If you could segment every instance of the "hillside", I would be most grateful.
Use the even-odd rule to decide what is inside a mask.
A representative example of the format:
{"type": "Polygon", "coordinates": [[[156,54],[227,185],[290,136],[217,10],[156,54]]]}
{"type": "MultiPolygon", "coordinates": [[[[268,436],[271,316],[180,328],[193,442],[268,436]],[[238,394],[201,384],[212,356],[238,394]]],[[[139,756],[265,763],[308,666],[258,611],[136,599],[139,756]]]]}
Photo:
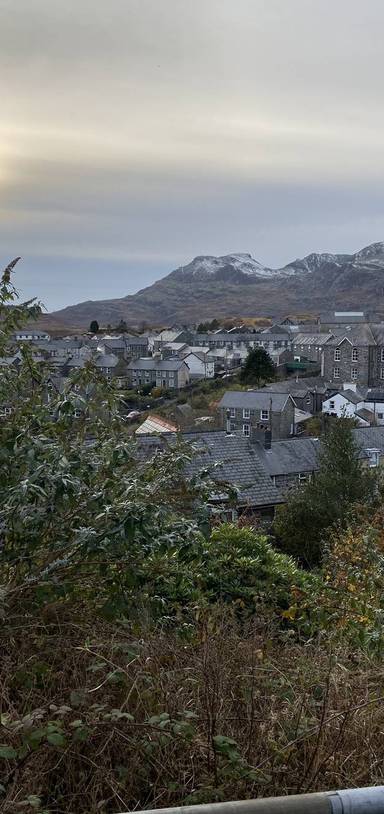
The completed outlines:
{"type": "Polygon", "coordinates": [[[181,322],[186,323],[214,317],[263,315],[272,316],[303,312],[316,313],[338,307],[345,309],[368,307],[384,311],[384,242],[371,245],[351,255],[345,254],[314,253],[294,261],[279,269],[274,269],[264,266],[247,254],[233,254],[220,257],[199,256],[186,266],[178,268],[162,279],[133,295],[111,300],[88,301],[69,307],[50,315],[57,325],[87,327],[92,319],[97,319],[100,324],[117,324],[121,318],[131,325],[145,321],[150,324],[181,322]]]}

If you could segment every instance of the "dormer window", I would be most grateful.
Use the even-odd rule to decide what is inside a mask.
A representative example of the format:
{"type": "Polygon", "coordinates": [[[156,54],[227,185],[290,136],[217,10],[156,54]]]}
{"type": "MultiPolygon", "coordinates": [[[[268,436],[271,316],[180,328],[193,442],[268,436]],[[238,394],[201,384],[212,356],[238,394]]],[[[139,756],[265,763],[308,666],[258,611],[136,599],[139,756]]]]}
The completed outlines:
{"type": "Polygon", "coordinates": [[[352,351],[352,360],[353,362],[357,362],[358,360],[358,350],[357,348],[353,348],[352,351]]]}
{"type": "Polygon", "coordinates": [[[336,361],[340,361],[341,357],[341,352],[339,348],[336,348],[334,354],[334,360],[336,361]]]}

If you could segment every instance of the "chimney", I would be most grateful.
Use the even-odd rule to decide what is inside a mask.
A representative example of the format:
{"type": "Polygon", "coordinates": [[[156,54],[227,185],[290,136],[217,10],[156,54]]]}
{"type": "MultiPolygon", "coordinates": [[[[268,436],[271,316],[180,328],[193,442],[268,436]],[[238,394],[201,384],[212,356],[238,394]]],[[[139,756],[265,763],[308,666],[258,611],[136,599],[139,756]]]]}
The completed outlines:
{"type": "Polygon", "coordinates": [[[265,430],[264,439],[264,449],[267,450],[271,450],[272,437],[272,433],[271,429],[267,429],[265,430]]]}
{"type": "Polygon", "coordinates": [[[271,450],[272,434],[272,430],[264,424],[260,424],[255,425],[252,429],[251,434],[249,440],[252,444],[259,443],[267,450],[271,450]]]}

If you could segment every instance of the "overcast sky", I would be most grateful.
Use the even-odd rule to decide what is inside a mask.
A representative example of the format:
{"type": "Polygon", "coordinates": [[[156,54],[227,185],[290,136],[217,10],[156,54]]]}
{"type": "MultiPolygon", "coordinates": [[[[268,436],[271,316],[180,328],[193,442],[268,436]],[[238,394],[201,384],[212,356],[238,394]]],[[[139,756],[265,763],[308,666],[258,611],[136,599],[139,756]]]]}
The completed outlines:
{"type": "Polygon", "coordinates": [[[37,295],[51,309],[87,299],[118,297],[135,292],[199,254],[248,252],[265,265],[279,266],[312,251],[352,251],[384,238],[384,91],[384,0],[223,0],[45,0],[0,0],[0,255],[3,265],[15,255],[22,254],[16,281],[25,296],[37,295]]]}

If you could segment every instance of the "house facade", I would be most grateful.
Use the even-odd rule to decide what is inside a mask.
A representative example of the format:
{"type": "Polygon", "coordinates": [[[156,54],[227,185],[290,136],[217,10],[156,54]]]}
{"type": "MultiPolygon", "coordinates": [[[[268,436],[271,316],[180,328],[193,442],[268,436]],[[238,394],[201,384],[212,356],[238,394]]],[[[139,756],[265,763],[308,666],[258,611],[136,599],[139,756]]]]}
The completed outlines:
{"type": "Polygon", "coordinates": [[[190,379],[202,379],[213,378],[215,373],[215,365],[214,361],[208,358],[206,354],[202,354],[198,352],[186,352],[186,354],[180,354],[185,363],[187,364],[190,371],[190,379]]]}
{"type": "Polygon", "coordinates": [[[155,357],[149,357],[132,360],[127,366],[127,371],[128,379],[131,385],[137,387],[149,384],[166,389],[179,389],[185,387],[190,382],[190,372],[187,364],[182,360],[172,358],[170,359],[159,359],[155,357]]]}
{"type": "Polygon", "coordinates": [[[323,346],[321,358],[321,375],[337,387],[350,382],[360,388],[367,388],[378,384],[380,380],[384,382],[384,345],[380,346],[375,338],[372,326],[364,325],[346,332],[342,331],[328,340],[323,346]]]}
{"type": "Polygon", "coordinates": [[[227,432],[241,435],[252,440],[263,439],[267,432],[274,440],[291,437],[295,432],[295,402],[290,394],[282,393],[275,393],[265,389],[252,391],[227,391],[219,403],[219,409],[221,417],[221,425],[227,432]]]}

